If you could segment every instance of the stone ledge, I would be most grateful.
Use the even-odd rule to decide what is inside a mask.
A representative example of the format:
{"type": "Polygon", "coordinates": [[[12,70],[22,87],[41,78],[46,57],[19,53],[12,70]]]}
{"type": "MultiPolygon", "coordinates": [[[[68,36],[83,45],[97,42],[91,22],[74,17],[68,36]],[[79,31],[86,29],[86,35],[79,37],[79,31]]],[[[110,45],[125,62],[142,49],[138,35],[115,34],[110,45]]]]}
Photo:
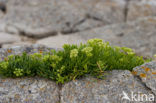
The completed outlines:
{"type": "MultiPolygon", "coordinates": [[[[131,96],[131,92],[136,93],[151,94],[155,96],[156,92],[155,91],[156,81],[154,73],[153,75],[149,73],[146,75],[150,78],[145,79],[141,78],[140,79],[127,70],[112,70],[114,71],[106,72],[106,74],[105,79],[102,80],[91,77],[88,77],[66,83],[60,87],[57,84],[50,80],[44,79],[38,77],[28,78],[27,77],[23,78],[11,79],[13,78],[0,78],[0,99],[2,103],[22,103],[32,103],[36,102],[41,103],[59,103],[57,102],[64,103],[78,103],[82,102],[89,103],[129,103],[129,101],[127,100],[122,100],[123,92],[127,93],[128,96],[131,96]]],[[[3,58],[11,54],[20,54],[23,52],[32,53],[39,52],[40,50],[44,51],[48,51],[52,49],[53,48],[48,48],[44,46],[38,45],[33,45],[31,46],[24,46],[5,49],[0,49],[0,57],[3,58]]],[[[146,70],[147,72],[146,68],[150,68],[150,71],[154,71],[156,67],[156,62],[150,62],[137,67],[133,69],[138,72],[137,76],[138,75],[146,70]],[[145,69],[141,67],[146,67],[145,69]]],[[[153,102],[149,102],[145,101],[144,103],[154,103],[154,100],[153,102]]],[[[133,103],[141,103],[143,102],[139,102],[133,101],[133,103]]]]}

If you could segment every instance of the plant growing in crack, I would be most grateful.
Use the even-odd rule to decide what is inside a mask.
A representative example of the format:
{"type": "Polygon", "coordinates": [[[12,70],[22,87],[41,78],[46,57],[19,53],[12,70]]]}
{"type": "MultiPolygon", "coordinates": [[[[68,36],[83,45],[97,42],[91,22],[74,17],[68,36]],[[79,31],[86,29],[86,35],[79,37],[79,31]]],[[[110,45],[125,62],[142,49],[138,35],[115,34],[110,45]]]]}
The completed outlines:
{"type": "Polygon", "coordinates": [[[142,56],[136,56],[136,55],[132,49],[125,47],[111,46],[108,42],[104,42],[100,39],[90,39],[86,44],[74,45],[70,45],[66,44],[63,46],[63,50],[59,51],[51,50],[51,52],[44,53],[42,52],[29,55],[26,53],[21,54],[23,55],[12,55],[6,58],[5,61],[0,62],[0,74],[5,77],[14,77],[33,76],[37,76],[51,79],[52,80],[62,84],[69,81],[89,75],[99,78],[103,79],[104,77],[105,71],[108,71],[116,69],[117,70],[130,70],[130,71],[135,67],[144,63],[144,62],[151,61],[148,59],[144,60],[142,56]]]}

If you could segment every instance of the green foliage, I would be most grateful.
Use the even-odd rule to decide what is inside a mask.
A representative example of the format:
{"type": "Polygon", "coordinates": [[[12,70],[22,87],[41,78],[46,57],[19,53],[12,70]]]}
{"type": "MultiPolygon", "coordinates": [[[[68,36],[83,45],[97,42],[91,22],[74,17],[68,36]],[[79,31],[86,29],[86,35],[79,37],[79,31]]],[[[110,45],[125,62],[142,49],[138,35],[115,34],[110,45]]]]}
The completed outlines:
{"type": "Polygon", "coordinates": [[[66,44],[62,47],[65,49],[61,51],[57,51],[53,50],[51,52],[43,54],[41,53],[37,53],[29,55],[25,53],[24,52],[21,56],[17,55],[12,55],[10,56],[0,63],[0,74],[6,77],[13,77],[34,76],[38,76],[46,78],[50,78],[58,83],[62,83],[82,77],[87,75],[91,75],[96,77],[99,78],[103,78],[105,71],[117,69],[115,70],[133,70],[131,69],[146,62],[147,61],[143,59],[143,57],[136,56],[132,49],[126,47],[110,46],[108,42],[104,42],[100,39],[91,39],[85,44],[80,44],[79,46],[75,45],[68,45],[66,44]]]}

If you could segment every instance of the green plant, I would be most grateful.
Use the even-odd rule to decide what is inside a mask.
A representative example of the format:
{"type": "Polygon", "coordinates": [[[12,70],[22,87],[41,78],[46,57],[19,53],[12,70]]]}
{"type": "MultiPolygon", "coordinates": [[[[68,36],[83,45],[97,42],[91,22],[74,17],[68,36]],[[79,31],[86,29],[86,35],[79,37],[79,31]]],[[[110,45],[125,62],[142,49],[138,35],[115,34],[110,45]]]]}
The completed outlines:
{"type": "Polygon", "coordinates": [[[6,77],[12,77],[33,76],[38,76],[46,78],[50,78],[58,83],[62,83],[82,77],[87,75],[91,75],[96,77],[99,78],[103,78],[105,71],[117,69],[116,70],[122,69],[123,70],[130,70],[130,71],[135,67],[142,64],[147,61],[149,61],[149,59],[144,61],[143,57],[138,56],[134,53],[132,49],[126,47],[110,46],[108,42],[104,42],[100,39],[90,39],[86,44],[74,45],[68,45],[66,44],[62,47],[65,49],[61,51],[57,51],[53,50],[51,52],[42,54],[43,53],[37,53],[29,55],[25,53],[24,52],[21,56],[19,55],[12,55],[0,63],[0,74],[6,77]]]}

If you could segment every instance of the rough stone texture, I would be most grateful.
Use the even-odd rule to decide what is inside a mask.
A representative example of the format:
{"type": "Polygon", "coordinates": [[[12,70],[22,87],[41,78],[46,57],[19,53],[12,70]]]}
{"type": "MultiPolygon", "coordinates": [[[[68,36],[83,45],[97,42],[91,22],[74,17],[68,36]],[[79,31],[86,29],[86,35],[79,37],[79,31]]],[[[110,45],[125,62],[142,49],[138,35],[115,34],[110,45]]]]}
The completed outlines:
{"type": "Polygon", "coordinates": [[[27,78],[9,79],[4,79],[0,78],[0,103],[58,103],[59,101],[59,95],[58,97],[59,90],[57,85],[53,82],[52,81],[39,78],[27,78]]]}
{"type": "Polygon", "coordinates": [[[74,0],[62,0],[60,3],[60,0],[12,0],[8,0],[6,3],[7,8],[7,12],[4,17],[0,20],[0,23],[5,23],[6,25],[4,26],[12,26],[12,28],[22,34],[22,33],[28,36],[34,37],[38,37],[38,38],[56,34],[56,32],[61,32],[66,33],[84,30],[87,29],[103,25],[115,23],[124,21],[124,8],[126,3],[125,0],[78,0],[80,1],[74,0]]]}
{"type": "MultiPolygon", "coordinates": [[[[17,46],[10,48],[4,48],[0,49],[0,59],[2,60],[6,57],[13,54],[15,55],[19,54],[19,55],[23,53],[23,52],[30,53],[30,54],[42,51],[48,52],[49,51],[52,49],[55,49],[53,48],[48,48],[44,46],[35,44],[34,45],[28,46],[17,46]]],[[[55,50],[57,50],[56,47],[55,50]]]]}
{"type": "MultiPolygon", "coordinates": [[[[14,79],[8,78],[4,79],[0,77],[0,103],[58,103],[59,101],[59,87],[55,83],[50,80],[48,80],[36,77],[30,78],[22,78],[14,79]]],[[[44,46],[38,45],[33,45],[31,46],[17,46],[13,48],[0,49],[0,61],[2,60],[9,55],[14,54],[19,54],[19,55],[24,52],[31,53],[39,52],[41,51],[45,51],[47,52],[51,50],[52,48],[51,49],[44,46]]]]}
{"type": "MultiPolygon", "coordinates": [[[[111,72],[106,76],[105,80],[98,80],[94,78],[87,78],[79,80],[76,80],[68,83],[63,86],[61,94],[61,102],[64,103],[154,103],[154,101],[152,102],[146,102],[148,101],[140,102],[134,101],[122,100],[123,95],[123,91],[128,94],[129,97],[131,94],[131,92],[138,93],[138,92],[148,94],[152,94],[143,84],[128,71],[117,71],[115,70],[111,72]]],[[[130,96],[129,98],[131,98],[130,96]]]]}
{"type": "Polygon", "coordinates": [[[149,56],[153,57],[154,54],[156,54],[156,40],[155,42],[156,34],[156,28],[155,30],[156,24],[156,17],[146,17],[148,18],[143,18],[133,22],[129,22],[125,23],[117,24],[106,26],[101,27],[86,31],[82,32],[74,33],[76,34],[70,34],[74,37],[78,37],[85,41],[92,38],[100,38],[106,41],[109,41],[111,44],[116,45],[129,47],[134,49],[140,55],[149,56]]]}
{"type": "Polygon", "coordinates": [[[30,42],[16,42],[14,43],[8,44],[4,44],[3,43],[2,48],[8,48],[20,46],[30,46],[34,44],[30,42]]]}
{"type": "Polygon", "coordinates": [[[143,17],[148,16],[156,16],[156,0],[130,0],[128,8],[128,11],[127,20],[137,20],[135,19],[143,17]]]}
{"type": "Polygon", "coordinates": [[[20,41],[20,37],[19,37],[16,35],[12,35],[4,32],[0,32],[0,45],[4,44],[5,43],[11,43],[15,42],[20,41]]]}
{"type": "Polygon", "coordinates": [[[0,20],[4,15],[2,11],[1,10],[0,13],[0,20]]]}
{"type": "Polygon", "coordinates": [[[145,83],[148,88],[152,90],[152,91],[156,96],[156,62],[149,62],[151,63],[146,63],[133,69],[136,73],[137,77],[138,75],[140,79],[141,79],[143,83],[145,83]],[[145,76],[142,76],[143,73],[145,76]]]}
{"type": "Polygon", "coordinates": [[[32,38],[27,38],[29,37],[19,35],[19,36],[21,40],[19,41],[18,41],[11,43],[1,45],[2,48],[10,48],[16,46],[30,46],[36,43],[36,40],[32,38]]]}
{"type": "Polygon", "coordinates": [[[59,48],[63,48],[61,47],[65,44],[80,44],[81,42],[84,43],[85,41],[80,38],[78,37],[80,36],[70,35],[61,35],[60,33],[60,35],[48,37],[40,40],[35,43],[40,44],[47,46],[48,47],[59,48]]]}
{"type": "MultiPolygon", "coordinates": [[[[91,6],[89,5],[87,6],[91,7],[88,9],[90,9],[88,13],[90,17],[100,20],[104,21],[107,25],[107,23],[109,24],[113,22],[114,23],[119,22],[123,22],[125,18],[124,11],[125,11],[126,1],[124,0],[91,0],[93,1],[91,6]]],[[[89,0],[88,0],[89,2],[91,1],[89,0]]]]}

